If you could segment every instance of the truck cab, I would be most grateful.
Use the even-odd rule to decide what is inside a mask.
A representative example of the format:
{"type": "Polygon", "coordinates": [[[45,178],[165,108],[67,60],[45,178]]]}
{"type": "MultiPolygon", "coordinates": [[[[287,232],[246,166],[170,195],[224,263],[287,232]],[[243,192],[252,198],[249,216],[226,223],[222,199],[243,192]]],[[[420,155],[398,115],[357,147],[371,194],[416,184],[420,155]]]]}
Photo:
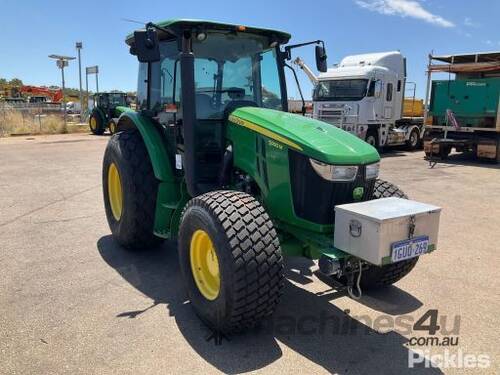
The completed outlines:
{"type": "Polygon", "coordinates": [[[397,145],[406,143],[412,130],[405,126],[401,127],[400,122],[402,118],[406,75],[405,59],[399,51],[355,55],[346,57],[336,66],[318,75],[313,94],[314,108],[313,117],[337,126],[363,139],[375,147],[382,147],[388,145],[397,145]]]}

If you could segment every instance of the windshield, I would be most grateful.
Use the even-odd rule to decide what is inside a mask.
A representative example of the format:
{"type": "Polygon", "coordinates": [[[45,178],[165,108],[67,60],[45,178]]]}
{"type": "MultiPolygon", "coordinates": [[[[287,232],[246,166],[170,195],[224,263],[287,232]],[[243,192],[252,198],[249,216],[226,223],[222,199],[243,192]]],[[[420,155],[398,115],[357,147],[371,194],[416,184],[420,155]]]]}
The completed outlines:
{"type": "Polygon", "coordinates": [[[109,102],[111,106],[125,106],[126,104],[125,96],[122,94],[109,94],[109,102]]]}
{"type": "Polygon", "coordinates": [[[345,79],[347,80],[342,80],[320,81],[316,86],[314,90],[313,97],[313,101],[356,101],[361,99],[366,96],[367,90],[368,79],[345,79]]]}
{"type": "MultiPolygon", "coordinates": [[[[251,105],[282,110],[282,97],[276,48],[269,48],[269,39],[264,36],[242,33],[216,32],[208,32],[205,40],[193,39],[195,94],[197,119],[223,119],[226,113],[225,109],[236,104],[251,105]]],[[[160,86],[151,90],[154,106],[162,107],[173,102],[178,106],[182,106],[179,53],[176,41],[163,41],[160,47],[162,59],[159,64],[153,67],[153,77],[159,77],[160,86]]]]}
{"type": "Polygon", "coordinates": [[[195,88],[197,107],[197,117],[201,119],[206,118],[223,118],[227,106],[231,103],[239,102],[243,104],[282,110],[280,82],[275,48],[269,48],[269,38],[262,36],[242,33],[235,35],[233,33],[211,32],[204,41],[193,41],[193,50],[195,57],[195,88]]]}

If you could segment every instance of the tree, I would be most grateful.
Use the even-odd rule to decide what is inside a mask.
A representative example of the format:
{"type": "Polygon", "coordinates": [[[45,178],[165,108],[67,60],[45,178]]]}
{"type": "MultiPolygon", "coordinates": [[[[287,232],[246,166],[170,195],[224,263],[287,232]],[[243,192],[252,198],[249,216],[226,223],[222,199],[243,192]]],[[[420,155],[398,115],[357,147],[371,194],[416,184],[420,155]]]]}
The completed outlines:
{"type": "Polygon", "coordinates": [[[21,80],[17,78],[14,78],[9,81],[9,85],[14,86],[22,86],[23,84],[22,80],[21,80]]]}

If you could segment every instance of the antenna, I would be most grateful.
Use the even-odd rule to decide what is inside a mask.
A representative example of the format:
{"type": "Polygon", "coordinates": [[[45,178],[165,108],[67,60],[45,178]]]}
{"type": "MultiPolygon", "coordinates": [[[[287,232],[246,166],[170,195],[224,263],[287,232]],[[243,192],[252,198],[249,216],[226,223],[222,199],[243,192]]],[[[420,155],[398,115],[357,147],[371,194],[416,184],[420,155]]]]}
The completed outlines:
{"type": "Polygon", "coordinates": [[[121,18],[122,21],[133,23],[140,24],[144,26],[148,22],[143,22],[135,20],[125,18],[121,18]]]}

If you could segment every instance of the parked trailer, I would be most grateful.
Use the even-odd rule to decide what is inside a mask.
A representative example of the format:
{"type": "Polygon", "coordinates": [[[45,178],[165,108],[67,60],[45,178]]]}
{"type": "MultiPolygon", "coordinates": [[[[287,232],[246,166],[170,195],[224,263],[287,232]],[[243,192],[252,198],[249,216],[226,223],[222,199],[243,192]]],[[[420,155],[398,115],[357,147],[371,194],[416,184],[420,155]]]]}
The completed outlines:
{"type": "Polygon", "coordinates": [[[417,148],[421,143],[424,131],[423,122],[423,101],[415,98],[415,83],[406,81],[406,61],[402,54],[397,51],[354,55],[345,57],[338,65],[316,76],[299,57],[295,62],[306,74],[314,85],[313,100],[314,106],[313,117],[332,124],[356,135],[370,144],[379,148],[386,146],[406,145],[413,149],[417,148]],[[409,91],[409,95],[404,94],[409,91]]]}
{"type": "Polygon", "coordinates": [[[425,128],[424,149],[427,156],[437,155],[443,159],[447,157],[454,147],[458,152],[471,151],[478,157],[493,160],[500,161],[500,52],[485,52],[468,54],[437,56],[429,55],[427,93],[430,98],[428,110],[425,114],[425,128]],[[455,79],[431,81],[431,75],[435,72],[455,73],[455,79]]]}

